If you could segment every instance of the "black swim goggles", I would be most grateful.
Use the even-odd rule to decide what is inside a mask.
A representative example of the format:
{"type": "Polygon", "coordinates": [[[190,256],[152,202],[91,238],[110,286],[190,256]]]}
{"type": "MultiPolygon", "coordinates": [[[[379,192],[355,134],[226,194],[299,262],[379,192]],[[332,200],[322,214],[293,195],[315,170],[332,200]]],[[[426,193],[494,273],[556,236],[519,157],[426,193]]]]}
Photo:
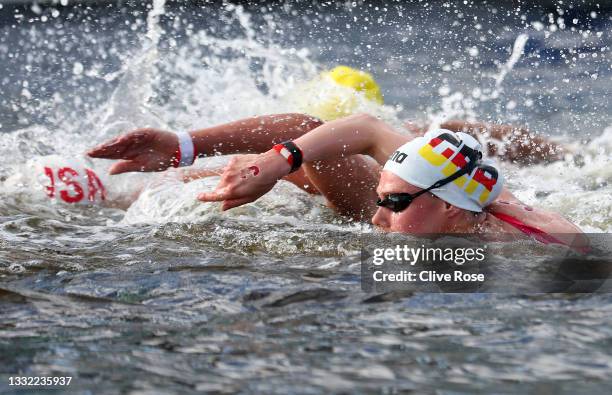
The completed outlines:
{"type": "Polygon", "coordinates": [[[470,174],[478,164],[483,155],[478,151],[474,151],[468,155],[470,161],[465,166],[450,176],[436,182],[429,187],[413,194],[407,193],[394,193],[388,194],[382,199],[378,199],[376,203],[377,206],[387,208],[397,213],[402,211],[409,207],[413,200],[422,195],[434,189],[439,188],[449,183],[466,174],[470,174]]]}

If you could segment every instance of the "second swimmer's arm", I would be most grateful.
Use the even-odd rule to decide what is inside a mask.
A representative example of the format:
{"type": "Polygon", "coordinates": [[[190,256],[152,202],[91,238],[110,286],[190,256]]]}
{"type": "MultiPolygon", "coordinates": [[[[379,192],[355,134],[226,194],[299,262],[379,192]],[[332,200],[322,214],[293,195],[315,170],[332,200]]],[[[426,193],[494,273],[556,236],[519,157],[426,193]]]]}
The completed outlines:
{"type": "Polygon", "coordinates": [[[205,156],[211,156],[217,154],[228,155],[242,153],[261,153],[270,149],[274,144],[288,140],[293,140],[323,124],[319,119],[307,115],[295,113],[286,113],[253,117],[190,132],[194,144],[196,155],[205,156]]]}
{"type": "MultiPolygon", "coordinates": [[[[195,154],[201,156],[208,156],[217,154],[258,153],[265,152],[276,143],[286,140],[295,139],[322,124],[321,120],[302,114],[278,114],[249,118],[191,132],[195,154]]],[[[103,143],[88,151],[89,157],[107,159],[120,160],[112,165],[109,171],[110,175],[137,171],[141,172],[162,171],[173,165],[173,161],[179,147],[178,136],[173,133],[151,128],[144,128],[135,130],[103,143]]]]}

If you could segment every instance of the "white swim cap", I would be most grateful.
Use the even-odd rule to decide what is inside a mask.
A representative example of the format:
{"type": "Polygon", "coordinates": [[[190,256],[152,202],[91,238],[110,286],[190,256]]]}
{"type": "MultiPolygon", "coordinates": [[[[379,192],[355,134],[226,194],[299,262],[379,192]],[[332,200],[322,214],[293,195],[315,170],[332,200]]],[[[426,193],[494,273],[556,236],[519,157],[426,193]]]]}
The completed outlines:
{"type": "Polygon", "coordinates": [[[31,170],[32,174],[36,174],[39,185],[33,189],[42,189],[48,197],[64,203],[75,204],[87,204],[100,203],[106,199],[106,189],[102,180],[98,174],[88,167],[84,160],[77,158],[66,158],[54,155],[30,159],[27,164],[31,170]]]}
{"type": "Polygon", "coordinates": [[[480,212],[498,197],[502,190],[504,180],[501,170],[491,161],[480,161],[482,148],[478,142],[468,134],[441,129],[436,129],[403,145],[394,152],[384,166],[384,170],[389,171],[411,184],[424,189],[428,188],[437,182],[451,176],[472,163],[473,169],[467,174],[462,175],[453,181],[438,188],[434,188],[430,192],[448,203],[460,208],[476,212],[480,212]]]}

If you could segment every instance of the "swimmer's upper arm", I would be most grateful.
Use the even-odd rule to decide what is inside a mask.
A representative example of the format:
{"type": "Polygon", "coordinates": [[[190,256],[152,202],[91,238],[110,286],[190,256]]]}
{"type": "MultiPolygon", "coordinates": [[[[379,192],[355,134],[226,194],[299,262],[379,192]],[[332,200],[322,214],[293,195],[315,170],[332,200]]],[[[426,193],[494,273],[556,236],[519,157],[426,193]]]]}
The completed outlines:
{"type": "Polygon", "coordinates": [[[303,153],[303,163],[309,163],[324,160],[330,160],[346,158],[355,155],[366,155],[372,157],[379,165],[384,165],[389,157],[398,147],[411,140],[412,136],[400,134],[382,120],[367,114],[357,114],[322,124],[294,141],[303,153]]]}
{"type": "Polygon", "coordinates": [[[383,121],[373,116],[366,114],[359,114],[363,123],[367,125],[374,135],[374,142],[366,153],[368,155],[375,159],[380,165],[384,165],[393,152],[402,145],[413,139],[414,136],[402,134],[396,131],[389,125],[383,121]]]}

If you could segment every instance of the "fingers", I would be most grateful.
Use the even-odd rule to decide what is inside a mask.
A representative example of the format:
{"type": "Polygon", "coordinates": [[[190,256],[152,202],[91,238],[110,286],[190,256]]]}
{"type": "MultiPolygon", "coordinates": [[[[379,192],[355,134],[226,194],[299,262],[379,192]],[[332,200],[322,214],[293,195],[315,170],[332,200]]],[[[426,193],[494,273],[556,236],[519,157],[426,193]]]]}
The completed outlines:
{"type": "Polygon", "coordinates": [[[130,149],[146,140],[146,134],[142,132],[133,132],[125,135],[121,136],[99,145],[87,152],[88,156],[93,158],[116,159],[129,159],[134,156],[134,152],[130,149]]]}
{"type": "Polygon", "coordinates": [[[222,211],[237,207],[244,204],[252,202],[254,200],[252,196],[237,198],[233,199],[229,198],[229,194],[224,191],[220,192],[202,193],[198,195],[197,199],[204,202],[217,202],[222,201],[222,211]]]}
{"type": "Polygon", "coordinates": [[[275,184],[277,180],[273,174],[266,172],[265,168],[261,167],[261,163],[257,161],[258,155],[244,155],[232,158],[224,169],[217,188],[214,191],[198,194],[197,199],[203,202],[223,202],[222,209],[227,210],[256,200],[270,190],[275,184]]]}
{"type": "Polygon", "coordinates": [[[181,171],[181,175],[183,182],[188,182],[196,180],[202,178],[218,176],[222,175],[224,169],[220,168],[218,169],[205,169],[189,170],[185,170],[181,171]]]}
{"type": "Polygon", "coordinates": [[[197,199],[204,202],[213,202],[222,201],[227,199],[230,197],[229,195],[225,189],[222,189],[217,191],[209,192],[202,193],[197,196],[197,199]]]}
{"type": "Polygon", "coordinates": [[[243,198],[235,199],[225,200],[222,205],[222,211],[225,211],[242,205],[248,203],[252,202],[254,200],[250,197],[245,197],[247,198],[243,198]]]}
{"type": "Polygon", "coordinates": [[[87,155],[93,158],[120,159],[121,159],[126,145],[126,138],[117,138],[114,139],[107,142],[101,144],[88,151],[87,155]]]}
{"type": "Polygon", "coordinates": [[[136,172],[143,171],[142,165],[134,161],[127,160],[114,163],[109,170],[109,175],[114,175],[129,172],[136,172]]]}
{"type": "Polygon", "coordinates": [[[238,198],[236,188],[238,186],[236,174],[230,170],[226,167],[223,174],[220,182],[215,191],[211,192],[202,193],[198,195],[197,199],[204,202],[224,201],[225,200],[238,198]]]}

